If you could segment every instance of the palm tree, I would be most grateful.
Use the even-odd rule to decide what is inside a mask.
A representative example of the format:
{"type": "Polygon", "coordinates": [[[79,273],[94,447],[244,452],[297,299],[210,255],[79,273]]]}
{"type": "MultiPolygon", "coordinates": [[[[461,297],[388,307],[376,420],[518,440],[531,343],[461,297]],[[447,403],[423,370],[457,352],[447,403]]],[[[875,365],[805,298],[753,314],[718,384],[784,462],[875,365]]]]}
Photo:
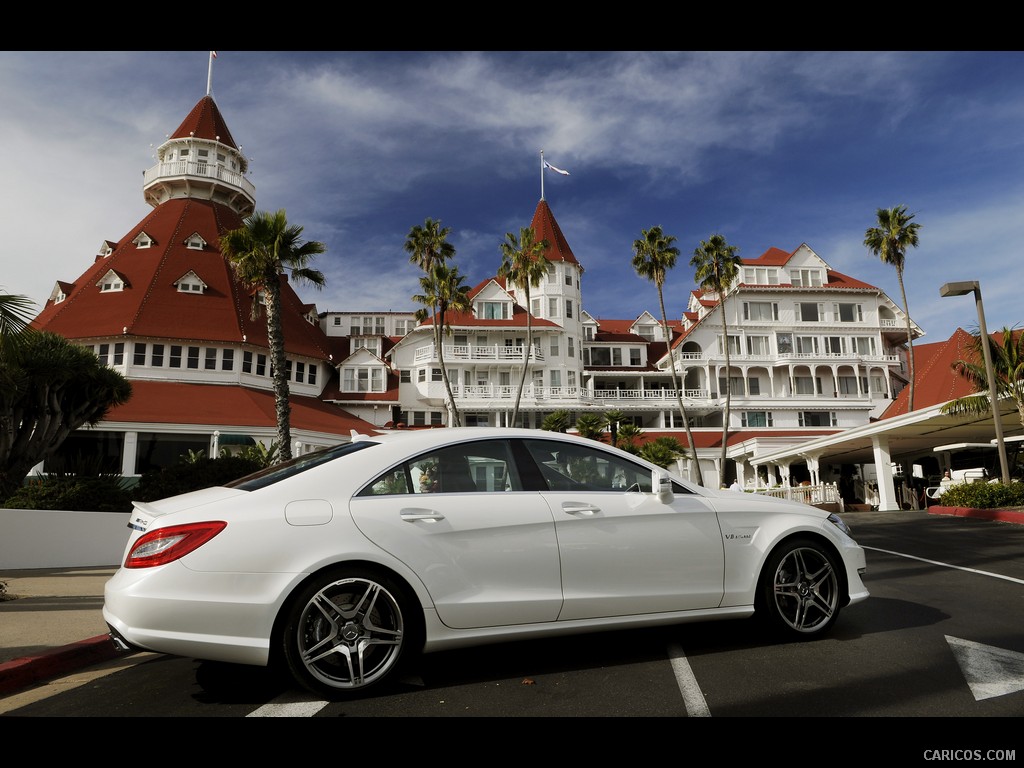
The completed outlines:
{"type": "MultiPolygon", "coordinates": [[[[469,286],[464,285],[465,276],[460,273],[457,266],[441,261],[434,264],[429,272],[419,279],[423,293],[412,296],[414,301],[433,308],[436,312],[433,318],[435,339],[441,339],[441,343],[435,345],[437,349],[448,400],[448,406],[451,419],[449,423],[455,426],[461,426],[461,420],[443,358],[443,337],[452,332],[446,316],[451,312],[467,312],[471,310],[472,304],[468,297],[469,286]]],[[[425,311],[420,318],[425,319],[425,311]]]]}
{"type": "Polygon", "coordinates": [[[584,413],[577,417],[575,426],[578,434],[582,437],[595,440],[600,440],[605,423],[604,419],[599,415],[592,413],[584,413]]]}
{"type": "Polygon", "coordinates": [[[902,299],[906,325],[909,366],[909,380],[908,413],[914,409],[915,373],[911,321],[903,278],[906,252],[909,247],[917,247],[919,241],[918,234],[921,224],[912,221],[916,214],[907,214],[905,204],[886,209],[880,208],[876,211],[877,226],[868,228],[865,233],[864,245],[884,263],[895,267],[902,299]]]}
{"type": "Polygon", "coordinates": [[[527,339],[520,385],[517,391],[511,423],[516,424],[522,395],[527,376],[530,357],[533,353],[533,335],[531,305],[531,287],[539,287],[547,273],[548,265],[544,254],[550,246],[546,240],[535,241],[535,231],[531,228],[521,228],[518,238],[512,233],[507,233],[505,240],[501,243],[502,261],[498,271],[498,276],[504,279],[524,292],[527,322],[527,339]]]}
{"type": "Polygon", "coordinates": [[[541,430],[564,433],[568,430],[570,419],[568,411],[564,410],[558,410],[546,416],[543,420],[541,426],[541,430]]]}
{"type": "MultiPolygon", "coordinates": [[[[324,275],[309,266],[315,256],[326,252],[326,245],[317,241],[303,241],[303,226],[289,225],[284,208],[274,212],[255,212],[245,219],[243,227],[225,233],[221,239],[221,249],[239,281],[263,295],[266,307],[266,316],[277,424],[277,442],[280,447],[279,458],[283,461],[291,458],[290,402],[285,345],[281,312],[281,276],[287,269],[294,280],[308,283],[320,290],[326,283],[324,275]]],[[[252,318],[256,320],[260,311],[260,301],[253,301],[252,318]]]]}
{"type": "Polygon", "coordinates": [[[676,460],[688,456],[683,445],[676,439],[670,436],[661,436],[641,446],[638,453],[640,457],[663,468],[667,468],[674,464],[676,460]]]}
{"type": "Polygon", "coordinates": [[[713,234],[707,241],[702,240],[700,246],[695,250],[689,264],[696,268],[695,281],[702,290],[717,293],[722,323],[722,340],[725,357],[725,404],[720,466],[719,471],[719,486],[722,485],[727,457],[727,442],[731,403],[731,393],[730,380],[731,369],[728,330],[725,303],[726,295],[739,274],[742,261],[738,254],[738,248],[727,244],[723,235],[713,234]]]}
{"type": "Polygon", "coordinates": [[[632,265],[638,275],[655,283],[658,293],[664,337],[669,356],[673,387],[676,393],[678,406],[688,440],[693,452],[697,483],[703,485],[702,474],[696,455],[695,443],[685,408],[683,404],[681,385],[677,377],[673,347],[664,304],[663,289],[667,271],[673,268],[679,255],[679,249],[672,244],[677,240],[674,236],[664,234],[660,226],[641,231],[642,237],[634,241],[632,265]]]}
{"type": "MultiPolygon", "coordinates": [[[[425,274],[427,281],[435,282],[434,270],[436,266],[442,266],[455,256],[455,247],[446,240],[451,231],[450,227],[442,227],[440,220],[427,218],[422,226],[417,224],[411,228],[403,248],[410,254],[410,262],[418,266],[425,274]]],[[[429,313],[433,318],[433,341],[446,390],[449,399],[448,408],[454,425],[460,425],[460,418],[454,400],[443,354],[443,324],[438,316],[440,291],[430,290],[424,287],[424,294],[412,298],[416,301],[428,300],[429,313]]],[[[418,313],[418,320],[426,319],[428,313],[418,313]]]]}
{"type": "Polygon", "coordinates": [[[0,296],[0,363],[4,360],[24,338],[25,333],[30,330],[34,303],[26,296],[3,293],[0,296]]]}
{"type": "Polygon", "coordinates": [[[618,434],[618,440],[615,445],[617,447],[628,452],[636,454],[639,452],[639,448],[636,444],[636,440],[643,434],[643,430],[634,424],[627,423],[620,426],[618,434]]]}
{"type": "MultiPolygon", "coordinates": [[[[1005,327],[999,333],[1001,342],[989,337],[988,341],[996,389],[996,398],[1011,397],[1016,405],[1021,425],[1024,426],[1024,333],[1005,327]]],[[[998,418],[992,406],[991,394],[988,390],[987,372],[983,360],[982,338],[979,332],[973,342],[974,360],[957,360],[952,365],[953,370],[968,379],[978,392],[949,402],[941,407],[941,413],[955,415],[985,415],[991,412],[998,418]]]]}
{"type": "Polygon", "coordinates": [[[615,445],[617,441],[619,426],[624,423],[627,417],[625,413],[620,410],[608,410],[603,415],[604,421],[610,431],[611,445],[615,445]]]}

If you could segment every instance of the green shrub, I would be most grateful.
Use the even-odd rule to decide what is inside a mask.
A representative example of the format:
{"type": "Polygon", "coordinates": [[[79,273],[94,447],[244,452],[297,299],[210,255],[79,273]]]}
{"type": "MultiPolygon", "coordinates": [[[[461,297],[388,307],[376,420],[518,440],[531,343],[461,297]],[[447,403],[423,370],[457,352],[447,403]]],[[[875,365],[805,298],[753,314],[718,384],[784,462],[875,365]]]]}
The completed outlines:
{"type": "Polygon", "coordinates": [[[939,503],[944,506],[984,509],[1006,508],[1024,506],[1024,483],[1015,480],[1008,484],[977,482],[951,485],[942,495],[939,503]]]}
{"type": "Polygon", "coordinates": [[[123,477],[112,475],[103,475],[96,477],[88,477],[65,475],[45,475],[31,478],[14,494],[4,501],[3,507],[11,509],[33,509],[111,512],[130,512],[132,496],[123,477]]]}
{"type": "Polygon", "coordinates": [[[187,463],[181,463],[159,470],[148,472],[141,477],[134,494],[136,499],[142,501],[152,501],[204,488],[222,485],[261,469],[263,465],[260,460],[238,456],[230,456],[216,459],[201,457],[187,463]]]}

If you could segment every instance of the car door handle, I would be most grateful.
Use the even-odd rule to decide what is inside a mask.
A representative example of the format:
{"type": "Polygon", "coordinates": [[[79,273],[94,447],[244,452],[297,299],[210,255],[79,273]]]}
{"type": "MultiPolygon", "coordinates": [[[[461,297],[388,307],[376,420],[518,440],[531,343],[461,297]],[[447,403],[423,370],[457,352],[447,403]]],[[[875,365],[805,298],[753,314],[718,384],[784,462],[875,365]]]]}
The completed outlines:
{"type": "Polygon", "coordinates": [[[406,521],[415,521],[424,520],[430,522],[435,522],[444,519],[444,515],[436,511],[423,508],[405,508],[400,511],[401,520],[406,521]]]}
{"type": "Polygon", "coordinates": [[[576,502],[562,502],[561,506],[563,511],[569,514],[578,514],[591,515],[600,512],[600,508],[591,504],[576,502]]]}

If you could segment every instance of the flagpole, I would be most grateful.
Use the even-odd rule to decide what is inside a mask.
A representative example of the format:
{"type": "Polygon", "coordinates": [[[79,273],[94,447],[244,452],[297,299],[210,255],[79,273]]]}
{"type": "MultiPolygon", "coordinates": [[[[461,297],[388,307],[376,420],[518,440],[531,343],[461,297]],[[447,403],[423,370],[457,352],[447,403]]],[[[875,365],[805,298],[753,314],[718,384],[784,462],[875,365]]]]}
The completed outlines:
{"type": "Polygon", "coordinates": [[[211,94],[212,84],[212,67],[214,56],[214,52],[210,50],[209,56],[208,75],[208,79],[206,95],[208,96],[211,94]]]}
{"type": "Polygon", "coordinates": [[[540,164],[541,186],[541,193],[540,198],[542,201],[545,199],[544,190],[544,151],[542,148],[540,151],[540,164]]]}

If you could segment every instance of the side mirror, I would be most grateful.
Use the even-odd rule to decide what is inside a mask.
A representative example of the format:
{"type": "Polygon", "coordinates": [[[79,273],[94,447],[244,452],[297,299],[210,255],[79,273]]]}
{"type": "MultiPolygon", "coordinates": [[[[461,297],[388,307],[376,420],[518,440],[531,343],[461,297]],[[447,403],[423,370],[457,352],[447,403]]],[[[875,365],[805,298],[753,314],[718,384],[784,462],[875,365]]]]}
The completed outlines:
{"type": "Polygon", "coordinates": [[[652,487],[662,503],[668,504],[673,501],[674,495],[671,477],[663,470],[654,470],[652,473],[652,487]]]}

